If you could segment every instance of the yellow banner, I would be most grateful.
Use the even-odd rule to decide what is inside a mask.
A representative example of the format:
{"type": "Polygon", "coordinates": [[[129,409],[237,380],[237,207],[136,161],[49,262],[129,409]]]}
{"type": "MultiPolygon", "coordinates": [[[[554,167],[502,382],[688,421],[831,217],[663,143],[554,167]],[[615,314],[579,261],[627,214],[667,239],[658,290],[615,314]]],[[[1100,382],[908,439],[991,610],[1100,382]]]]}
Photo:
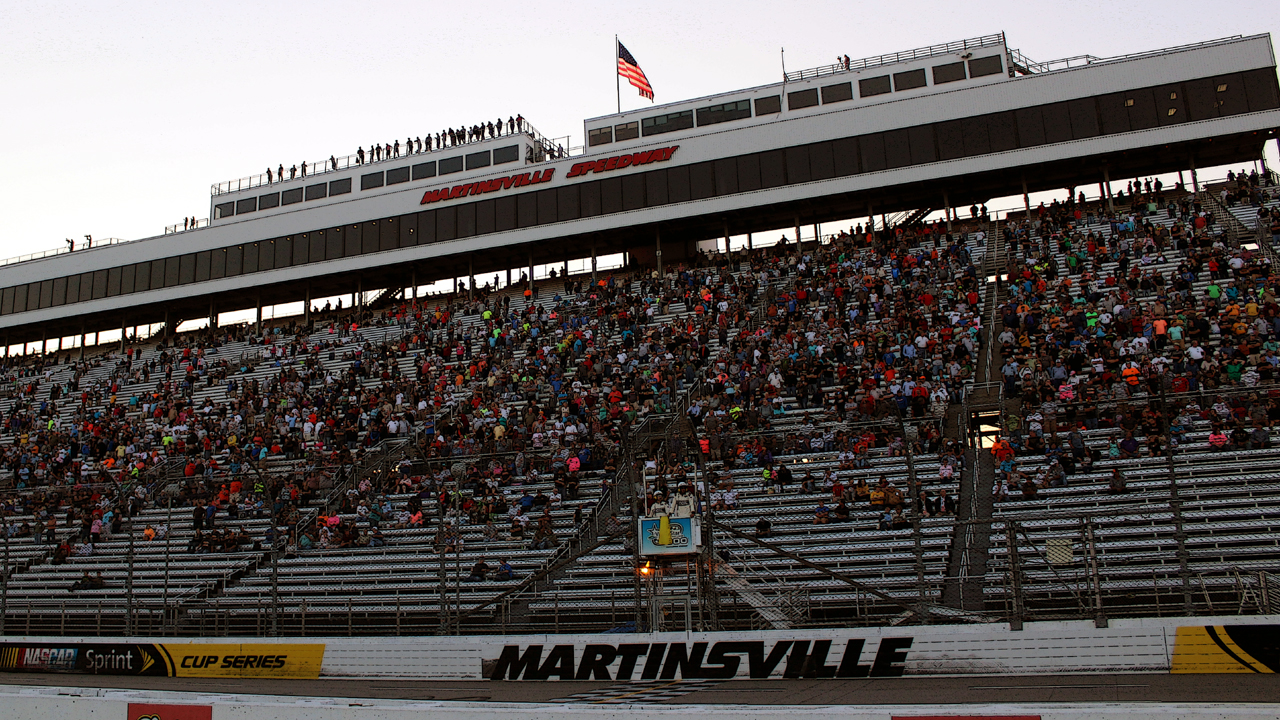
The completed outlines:
{"type": "Polygon", "coordinates": [[[1229,625],[1225,626],[1178,626],[1170,673],[1274,673],[1280,665],[1276,640],[1280,638],[1280,625],[1229,625]]]}
{"type": "Polygon", "coordinates": [[[164,654],[170,677],[317,679],[320,674],[325,644],[166,644],[158,645],[164,654]]]}

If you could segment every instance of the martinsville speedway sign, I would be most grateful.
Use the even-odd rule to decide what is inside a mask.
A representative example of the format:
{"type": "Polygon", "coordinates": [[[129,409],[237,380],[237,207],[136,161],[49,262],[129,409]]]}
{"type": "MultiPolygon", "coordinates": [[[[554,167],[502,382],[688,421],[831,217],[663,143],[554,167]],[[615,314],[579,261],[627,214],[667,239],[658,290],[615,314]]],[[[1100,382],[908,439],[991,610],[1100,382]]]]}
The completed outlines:
{"type": "Polygon", "coordinates": [[[237,643],[190,640],[184,642],[55,638],[6,638],[0,645],[0,672],[54,672],[195,677],[313,678],[331,676],[400,677],[421,679],[551,681],[587,680],[628,681],[691,679],[882,678],[944,674],[1039,674],[1085,672],[1261,673],[1280,672],[1280,616],[1214,619],[1217,625],[1201,625],[1206,619],[1114,620],[1108,628],[1095,628],[1091,622],[1030,623],[1017,633],[1002,625],[982,625],[701,633],[365,638],[334,638],[286,641],[264,638],[237,643]]]}

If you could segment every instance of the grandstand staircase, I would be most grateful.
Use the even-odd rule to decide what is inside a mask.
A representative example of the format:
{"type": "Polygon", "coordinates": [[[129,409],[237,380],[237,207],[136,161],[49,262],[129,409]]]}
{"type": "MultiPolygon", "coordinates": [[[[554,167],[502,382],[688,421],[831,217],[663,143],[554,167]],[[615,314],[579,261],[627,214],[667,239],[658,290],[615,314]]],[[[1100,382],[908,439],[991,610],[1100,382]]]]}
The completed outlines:
{"type": "MultiPolygon", "coordinates": [[[[959,435],[970,438],[965,455],[965,469],[960,482],[960,503],[948,560],[948,581],[943,590],[942,605],[964,611],[984,611],[983,583],[991,547],[993,498],[991,492],[995,469],[992,455],[981,447],[977,428],[971,427],[971,420],[979,412],[1003,411],[1002,377],[995,349],[997,309],[1007,298],[1006,285],[998,280],[987,283],[985,297],[986,323],[982,334],[983,344],[977,369],[974,390],[959,411],[958,428],[967,427],[968,431],[959,435]]],[[[998,220],[993,218],[987,228],[987,251],[983,259],[982,272],[984,279],[1003,274],[1007,265],[1007,249],[1000,233],[998,220]]]]}
{"type": "MultiPolygon", "coordinates": [[[[715,565],[717,580],[721,581],[741,599],[754,609],[767,629],[791,629],[805,620],[806,613],[796,600],[799,588],[782,586],[772,599],[766,596],[726,560],[715,565]]],[[[780,579],[772,577],[775,581],[780,579]]]]}
{"type": "Polygon", "coordinates": [[[506,622],[517,627],[535,621],[532,604],[544,590],[549,589],[566,576],[577,560],[594,552],[603,546],[624,539],[632,533],[631,504],[636,491],[633,481],[632,462],[640,457],[639,449],[665,437],[681,418],[661,417],[654,415],[639,423],[628,432],[622,454],[623,461],[611,487],[603,493],[595,508],[576,534],[563,543],[541,567],[517,586],[465,611],[454,618],[453,623],[460,625],[463,620],[490,606],[501,604],[506,622]],[[621,527],[610,526],[610,518],[619,515],[621,527]]]}
{"type": "Polygon", "coordinates": [[[369,302],[365,306],[365,311],[378,310],[389,306],[404,298],[404,288],[396,287],[390,287],[383,290],[369,302]]]}
{"type": "Polygon", "coordinates": [[[888,227],[892,228],[915,225],[935,209],[929,207],[925,207],[914,210],[905,211],[888,216],[887,219],[888,227]]]}
{"type": "Polygon", "coordinates": [[[1223,228],[1231,246],[1238,247],[1246,243],[1256,242],[1259,252],[1269,259],[1273,267],[1280,267],[1280,261],[1270,243],[1264,240],[1265,233],[1259,229],[1250,229],[1233,213],[1223,204],[1217,195],[1207,189],[1201,192],[1200,197],[1202,204],[1211,209],[1216,222],[1220,223],[1223,228]]]}

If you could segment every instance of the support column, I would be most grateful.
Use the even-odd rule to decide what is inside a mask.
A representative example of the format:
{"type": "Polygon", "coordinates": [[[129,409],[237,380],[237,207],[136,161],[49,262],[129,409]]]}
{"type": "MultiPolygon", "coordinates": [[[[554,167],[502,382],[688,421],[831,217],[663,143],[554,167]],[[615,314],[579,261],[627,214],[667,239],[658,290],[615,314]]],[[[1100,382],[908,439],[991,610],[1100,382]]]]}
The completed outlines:
{"type": "Polygon", "coordinates": [[[821,245],[821,230],[820,223],[814,223],[814,227],[815,241],[818,245],[821,245]]]}
{"type": "Polygon", "coordinates": [[[43,356],[47,354],[47,330],[42,330],[41,353],[39,353],[43,356]]]}
{"type": "Polygon", "coordinates": [[[215,304],[210,300],[208,322],[208,327],[215,330],[218,326],[218,319],[215,304]]]}
{"type": "Polygon", "coordinates": [[[563,261],[561,277],[562,282],[567,279],[569,272],[569,264],[567,258],[563,261]]]}
{"type": "Polygon", "coordinates": [[[474,272],[474,262],[472,256],[468,256],[468,300],[472,300],[474,296],[475,279],[474,272]]]}
{"type": "Polygon", "coordinates": [[[416,308],[417,296],[418,282],[415,268],[411,272],[412,295],[413,307],[416,308]]]}
{"type": "Polygon", "coordinates": [[[121,324],[121,332],[119,344],[119,350],[123,353],[125,348],[126,328],[126,318],[122,317],[121,324]]]}
{"type": "Polygon", "coordinates": [[[508,268],[506,272],[506,287],[510,287],[512,283],[512,269],[508,268]]]}
{"type": "Polygon", "coordinates": [[[591,244],[591,275],[593,283],[597,281],[597,250],[595,241],[593,237],[591,244]]]}
{"type": "Polygon", "coordinates": [[[365,300],[363,288],[363,279],[359,278],[357,285],[357,292],[356,305],[358,314],[357,317],[362,318],[365,300]]]}
{"type": "Polygon", "coordinates": [[[163,323],[164,322],[162,333],[162,339],[167,342],[170,337],[170,321],[171,319],[170,312],[167,308],[164,313],[163,323]]]}
{"type": "Polygon", "coordinates": [[[532,291],[534,284],[534,259],[532,251],[530,251],[528,257],[528,281],[527,288],[532,291]]]}
{"type": "Polygon", "coordinates": [[[1022,191],[1024,202],[1024,206],[1027,220],[1030,220],[1031,212],[1029,201],[1029,195],[1025,178],[1024,176],[1021,181],[1022,187],[1022,191]]]}
{"type": "Polygon", "coordinates": [[[725,243],[725,252],[727,256],[731,252],[731,248],[729,226],[727,220],[724,223],[723,235],[725,243]]]}
{"type": "Polygon", "coordinates": [[[656,254],[656,264],[660,284],[664,276],[662,253],[662,244],[660,230],[655,230],[656,254]]]}
{"type": "Polygon", "coordinates": [[[1192,156],[1190,160],[1190,170],[1194,193],[1198,196],[1200,191],[1198,183],[1198,176],[1194,156],[1192,156]]]}
{"type": "Polygon", "coordinates": [[[753,250],[753,238],[752,233],[747,233],[747,247],[748,251],[753,250]]]}
{"type": "Polygon", "coordinates": [[[260,294],[258,294],[255,302],[256,308],[255,333],[261,336],[262,330],[262,303],[260,294]]]}
{"type": "Polygon", "coordinates": [[[1105,196],[1106,196],[1108,212],[1114,212],[1114,206],[1110,183],[1109,168],[1105,167],[1103,169],[1105,196]]]}
{"type": "Polygon", "coordinates": [[[311,320],[312,305],[311,290],[310,282],[306,287],[305,295],[304,316],[304,325],[310,324],[311,320]]]}
{"type": "Polygon", "coordinates": [[[952,230],[952,215],[951,206],[949,200],[949,195],[945,190],[943,194],[944,205],[944,209],[946,220],[946,227],[949,234],[952,230]]]}
{"type": "Polygon", "coordinates": [[[801,228],[800,219],[797,215],[794,220],[795,230],[795,237],[797,245],[799,245],[801,236],[801,228]]]}
{"type": "Polygon", "coordinates": [[[1178,172],[1178,183],[1180,187],[1185,188],[1183,173],[1180,169],[1178,172]]]}
{"type": "Polygon", "coordinates": [[[80,338],[80,359],[82,362],[85,358],[85,350],[86,336],[85,326],[83,322],[82,322],[80,338]]]}

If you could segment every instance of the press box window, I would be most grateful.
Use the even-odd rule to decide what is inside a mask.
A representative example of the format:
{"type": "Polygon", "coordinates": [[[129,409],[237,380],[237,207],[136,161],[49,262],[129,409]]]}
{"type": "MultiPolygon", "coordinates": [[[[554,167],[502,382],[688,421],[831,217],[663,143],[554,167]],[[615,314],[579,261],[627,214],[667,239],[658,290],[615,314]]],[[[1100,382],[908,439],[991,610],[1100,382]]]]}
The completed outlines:
{"type": "Polygon", "coordinates": [[[361,187],[362,191],[383,187],[384,183],[384,173],[382,172],[361,175],[361,187]]]}
{"type": "Polygon", "coordinates": [[[788,109],[793,110],[811,107],[818,105],[818,90],[816,88],[788,93],[787,97],[788,109]]]}
{"type": "Polygon", "coordinates": [[[593,147],[599,145],[608,144],[613,142],[613,131],[612,127],[604,127],[592,129],[588,133],[589,146],[593,147]]]}
{"type": "Polygon", "coordinates": [[[890,77],[886,75],[871,78],[867,78],[859,80],[859,96],[864,98],[891,93],[890,77]]]}
{"type": "Polygon", "coordinates": [[[387,171],[386,184],[390,185],[408,182],[410,178],[410,166],[392,169],[387,171]]]}
{"type": "Polygon", "coordinates": [[[327,183],[320,183],[305,187],[305,199],[309,201],[326,198],[327,194],[327,183]]]}
{"type": "Polygon", "coordinates": [[[436,163],[433,161],[412,166],[412,180],[418,180],[436,176],[436,163]]]}
{"type": "Polygon", "coordinates": [[[644,136],[648,136],[693,128],[695,123],[692,109],[673,113],[642,119],[641,125],[644,136]]]}
{"type": "Polygon", "coordinates": [[[254,212],[257,210],[257,198],[249,198],[236,202],[236,215],[254,212]]]}
{"type": "Polygon", "coordinates": [[[234,202],[225,203],[216,205],[214,209],[214,219],[219,219],[231,216],[234,214],[235,204],[234,202]]]}
{"type": "Polygon", "coordinates": [[[439,161],[439,174],[442,175],[450,174],[463,171],[464,156],[458,156],[456,157],[444,159],[439,161]]]}
{"type": "Polygon", "coordinates": [[[927,85],[925,70],[923,68],[915,70],[898,73],[893,74],[894,89],[899,92],[924,87],[927,85]]]}
{"type": "Polygon", "coordinates": [[[755,115],[758,116],[770,114],[776,114],[781,112],[781,100],[780,96],[770,96],[761,98],[755,99],[755,115]]]}
{"type": "Polygon", "coordinates": [[[279,193],[273,193],[267,195],[259,196],[259,209],[265,210],[277,207],[280,205],[279,193]]]}
{"type": "Polygon", "coordinates": [[[967,78],[964,61],[946,64],[932,67],[933,75],[933,83],[936,85],[963,80],[967,78]]]}
{"type": "Polygon", "coordinates": [[[968,69],[970,78],[974,78],[999,74],[1003,72],[1003,66],[1002,61],[999,55],[994,55],[981,58],[976,58],[968,60],[968,69]]]}
{"type": "Polygon", "coordinates": [[[623,141],[638,138],[640,134],[639,122],[634,122],[619,124],[614,126],[614,135],[615,141],[623,141]]]}
{"type": "Polygon", "coordinates": [[[352,188],[352,178],[344,178],[332,181],[329,184],[329,195],[333,196],[350,193],[352,188]]]}
{"type": "Polygon", "coordinates": [[[729,121],[747,118],[751,118],[751,104],[748,99],[701,108],[697,110],[697,123],[698,127],[729,121]]]}
{"type": "Polygon", "coordinates": [[[822,103],[825,104],[853,100],[852,87],[851,83],[842,83],[834,85],[821,87],[822,103]]]}
{"type": "Polygon", "coordinates": [[[475,169],[489,166],[491,164],[489,151],[480,151],[482,152],[472,153],[465,156],[466,170],[475,169]]]}
{"type": "Polygon", "coordinates": [[[295,188],[281,192],[282,201],[282,205],[289,205],[298,203],[303,201],[303,188],[295,188]]]}
{"type": "Polygon", "coordinates": [[[519,146],[513,145],[501,148],[497,148],[493,150],[493,164],[496,165],[519,161],[519,146]]]}

